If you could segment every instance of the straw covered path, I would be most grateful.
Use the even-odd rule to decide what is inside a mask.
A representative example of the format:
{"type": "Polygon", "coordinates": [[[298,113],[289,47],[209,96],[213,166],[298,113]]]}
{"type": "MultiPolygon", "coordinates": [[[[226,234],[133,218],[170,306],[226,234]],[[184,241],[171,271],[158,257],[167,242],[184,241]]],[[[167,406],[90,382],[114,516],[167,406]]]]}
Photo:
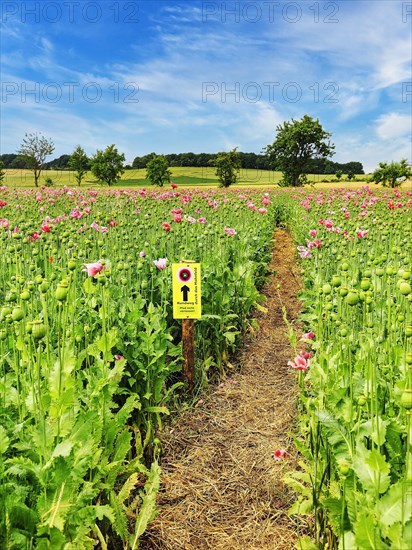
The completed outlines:
{"type": "Polygon", "coordinates": [[[289,435],[295,427],[297,386],[295,374],[286,362],[293,357],[282,312],[282,305],[286,308],[289,321],[296,319],[301,304],[296,297],[299,287],[299,279],[293,240],[287,231],[280,229],[276,231],[271,267],[272,275],[262,291],[266,298],[267,313],[258,313],[256,317],[260,328],[248,337],[236,359],[237,369],[210,392],[197,407],[178,416],[163,432],[165,451],[161,464],[163,472],[158,502],[158,515],[149,526],[141,546],[145,550],[201,550],[205,549],[246,550],[253,549],[292,550],[297,537],[297,527],[286,513],[295,498],[281,481],[286,471],[295,467],[293,444],[289,435]],[[286,449],[289,454],[287,461],[276,461],[273,456],[274,449],[286,449]]]}

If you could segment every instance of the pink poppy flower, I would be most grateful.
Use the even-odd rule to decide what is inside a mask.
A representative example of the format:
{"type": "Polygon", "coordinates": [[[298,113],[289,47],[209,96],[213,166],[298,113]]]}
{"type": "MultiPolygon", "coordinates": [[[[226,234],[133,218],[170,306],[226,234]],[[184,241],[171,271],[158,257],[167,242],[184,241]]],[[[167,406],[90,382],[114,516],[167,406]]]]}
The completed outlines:
{"type": "Polygon", "coordinates": [[[47,223],[43,223],[41,226],[41,230],[44,232],[49,233],[50,231],[50,227],[47,223]]]}
{"type": "Polygon", "coordinates": [[[169,223],[165,222],[161,224],[163,225],[162,226],[164,230],[169,231],[171,230],[171,227],[169,223]]]}
{"type": "Polygon", "coordinates": [[[146,256],[146,252],[142,250],[142,251],[139,252],[139,257],[143,257],[142,258],[146,256]]]}
{"type": "Polygon", "coordinates": [[[358,230],[357,232],[357,236],[360,238],[364,238],[369,232],[369,230],[358,230]]]}
{"type": "Polygon", "coordinates": [[[229,228],[225,227],[224,229],[224,233],[225,231],[228,235],[235,236],[237,234],[236,230],[233,228],[229,228]]]}
{"type": "Polygon", "coordinates": [[[263,214],[267,213],[267,209],[262,207],[263,208],[259,208],[258,211],[259,213],[263,215],[263,214]]]}
{"type": "Polygon", "coordinates": [[[198,222],[198,223],[202,224],[206,224],[207,222],[206,218],[202,217],[197,220],[198,222]]]}
{"type": "Polygon", "coordinates": [[[307,360],[313,355],[313,352],[309,352],[305,350],[301,350],[299,354],[302,357],[307,360]]]}
{"type": "Polygon", "coordinates": [[[309,258],[311,257],[311,253],[310,250],[303,246],[298,246],[297,249],[301,258],[309,258]]]}
{"type": "Polygon", "coordinates": [[[174,214],[174,222],[179,223],[182,221],[182,215],[180,214],[174,214]]]}
{"type": "Polygon", "coordinates": [[[99,231],[99,227],[97,223],[95,222],[94,222],[90,225],[90,229],[91,228],[98,232],[99,231]]]}
{"type": "Polygon", "coordinates": [[[100,263],[100,261],[92,263],[86,264],[88,263],[82,264],[85,266],[85,270],[84,268],[83,271],[87,271],[88,276],[95,277],[98,273],[104,269],[104,265],[100,263]]]}
{"type": "Polygon", "coordinates": [[[309,231],[309,235],[312,237],[316,236],[317,234],[317,230],[313,229],[309,231]]]}
{"type": "Polygon", "coordinates": [[[173,182],[171,182],[170,185],[172,188],[173,189],[175,189],[179,186],[173,182]]]}
{"type": "Polygon", "coordinates": [[[160,270],[162,270],[166,269],[168,260],[167,258],[159,258],[158,260],[154,260],[153,262],[156,267],[160,270]]]}
{"type": "Polygon", "coordinates": [[[300,355],[299,355],[295,357],[293,361],[288,361],[288,366],[290,366],[295,369],[301,371],[307,371],[310,363],[309,359],[306,359],[300,355]]]}
{"type": "Polygon", "coordinates": [[[116,354],[115,356],[114,354],[114,359],[118,361],[123,359],[123,356],[121,355],[116,354]]]}
{"type": "Polygon", "coordinates": [[[273,455],[276,461],[277,460],[286,459],[287,457],[287,453],[285,449],[278,449],[274,451],[273,455]]]}
{"type": "Polygon", "coordinates": [[[40,234],[36,231],[29,237],[30,242],[33,242],[39,239],[40,238],[40,234]]]}
{"type": "Polygon", "coordinates": [[[313,340],[315,339],[315,333],[312,331],[309,332],[302,335],[302,339],[306,339],[313,340]]]}

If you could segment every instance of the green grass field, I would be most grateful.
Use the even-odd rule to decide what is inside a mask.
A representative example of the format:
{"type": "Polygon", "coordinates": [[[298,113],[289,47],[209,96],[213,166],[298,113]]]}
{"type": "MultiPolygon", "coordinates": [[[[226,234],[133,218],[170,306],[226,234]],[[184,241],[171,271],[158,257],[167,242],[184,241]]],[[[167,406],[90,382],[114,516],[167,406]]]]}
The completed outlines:
{"type": "MultiPolygon", "coordinates": [[[[200,186],[213,187],[218,186],[218,181],[213,167],[198,168],[194,167],[171,167],[172,181],[183,187],[195,187],[200,186]]],[[[281,178],[281,172],[250,169],[241,169],[237,186],[268,186],[277,185],[281,178]]],[[[10,187],[34,187],[34,177],[31,171],[23,169],[5,169],[6,176],[2,183],[10,187]]],[[[146,169],[133,169],[125,171],[121,179],[112,187],[145,187],[150,185],[146,177],[146,169]]],[[[47,177],[52,179],[56,188],[64,185],[75,186],[76,182],[73,171],[44,170],[40,178],[40,185],[44,185],[47,177]]],[[[354,187],[364,185],[365,181],[350,183],[344,181],[329,183],[321,183],[321,179],[334,179],[334,176],[316,175],[310,175],[308,180],[320,187],[329,187],[348,185],[354,187]]],[[[89,171],[82,181],[82,186],[87,187],[100,185],[89,171]]]]}
{"type": "MultiPolygon", "coordinates": [[[[182,187],[217,187],[219,183],[213,167],[171,167],[172,181],[182,187]]],[[[265,187],[277,185],[281,178],[281,172],[250,169],[241,169],[237,186],[248,186],[265,187]]],[[[307,179],[319,189],[329,189],[342,187],[359,188],[366,184],[367,176],[358,175],[356,182],[349,182],[343,178],[338,183],[333,175],[309,175],[307,179]],[[332,180],[326,183],[321,181],[325,179],[332,180]]],[[[34,187],[34,180],[33,173],[26,169],[5,169],[6,174],[3,184],[12,187],[22,187],[27,188],[34,187]]],[[[151,184],[145,179],[146,169],[132,169],[125,171],[120,180],[111,187],[147,187],[151,184]]],[[[40,178],[40,185],[44,185],[47,177],[52,179],[55,187],[70,186],[76,186],[76,182],[72,171],[44,170],[40,178]]],[[[88,171],[82,182],[82,187],[99,186],[98,180],[88,171]]],[[[412,180],[402,184],[401,189],[410,189],[412,185],[412,180]]]]}

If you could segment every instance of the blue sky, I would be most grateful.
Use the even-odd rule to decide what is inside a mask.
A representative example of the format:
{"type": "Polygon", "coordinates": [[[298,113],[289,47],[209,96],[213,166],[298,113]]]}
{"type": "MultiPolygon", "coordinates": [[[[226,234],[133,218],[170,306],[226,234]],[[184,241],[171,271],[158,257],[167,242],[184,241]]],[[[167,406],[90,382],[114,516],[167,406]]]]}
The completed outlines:
{"type": "Polygon", "coordinates": [[[372,171],[380,161],[412,159],[412,3],[393,0],[350,1],[215,1],[179,0],[123,1],[43,0],[19,2],[3,0],[0,6],[1,36],[1,153],[16,152],[26,132],[40,132],[53,139],[56,147],[54,157],[71,152],[80,143],[89,155],[114,142],[130,164],[135,156],[150,153],[215,152],[234,148],[258,153],[275,138],[277,124],[307,114],[320,120],[336,145],[335,162],[361,161],[367,171],[372,171]]]}

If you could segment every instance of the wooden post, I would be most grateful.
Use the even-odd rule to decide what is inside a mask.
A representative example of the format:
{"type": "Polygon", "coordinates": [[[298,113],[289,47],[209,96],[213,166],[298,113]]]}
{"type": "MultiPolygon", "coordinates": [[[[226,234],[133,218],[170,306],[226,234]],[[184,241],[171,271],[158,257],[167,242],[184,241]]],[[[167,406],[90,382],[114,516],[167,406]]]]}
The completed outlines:
{"type": "Polygon", "coordinates": [[[183,365],[183,372],[186,379],[188,383],[188,388],[189,394],[192,394],[194,386],[194,319],[182,319],[182,343],[183,365]]]}

